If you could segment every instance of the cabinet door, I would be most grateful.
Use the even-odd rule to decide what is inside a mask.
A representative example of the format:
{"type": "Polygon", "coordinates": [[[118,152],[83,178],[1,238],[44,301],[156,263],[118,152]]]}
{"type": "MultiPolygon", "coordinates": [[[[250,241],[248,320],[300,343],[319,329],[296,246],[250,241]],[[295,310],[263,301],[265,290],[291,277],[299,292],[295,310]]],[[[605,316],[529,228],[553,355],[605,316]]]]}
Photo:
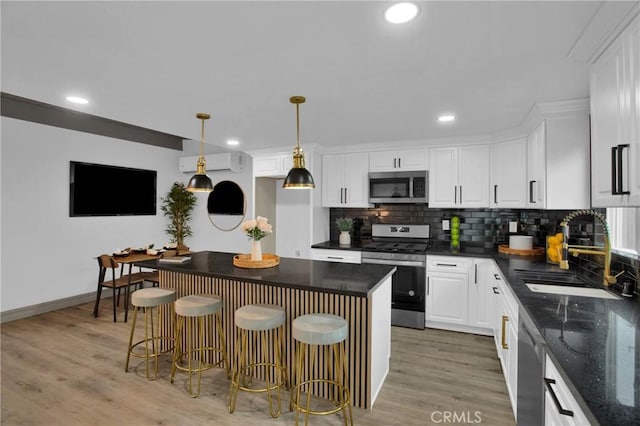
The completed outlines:
{"type": "Polygon", "coordinates": [[[492,274],[495,267],[494,261],[490,259],[475,259],[472,272],[470,279],[468,302],[468,325],[488,329],[492,329],[492,318],[491,318],[493,299],[493,295],[492,286],[494,278],[492,274]]]}
{"type": "Polygon", "coordinates": [[[468,316],[467,312],[468,286],[468,274],[455,274],[439,272],[427,272],[426,317],[427,321],[433,321],[464,325],[467,324],[467,320],[468,316]]]}
{"type": "Polygon", "coordinates": [[[506,339],[508,348],[504,355],[506,361],[504,373],[512,408],[514,411],[514,416],[518,414],[516,413],[517,401],[517,370],[518,366],[517,351],[518,347],[517,336],[517,325],[518,318],[509,316],[509,320],[506,325],[506,339]]]}
{"type": "Polygon", "coordinates": [[[345,202],[344,195],[344,170],[345,166],[344,161],[344,156],[340,154],[334,155],[324,155],[322,161],[322,207],[343,207],[345,202]]]}
{"type": "Polygon", "coordinates": [[[344,194],[345,202],[344,207],[369,207],[368,198],[368,181],[369,157],[367,153],[354,153],[350,154],[345,154],[343,167],[345,195],[344,194]]]}
{"type": "Polygon", "coordinates": [[[630,24],[626,31],[625,46],[626,63],[625,70],[627,74],[627,79],[629,87],[628,92],[630,96],[628,122],[629,120],[628,130],[630,134],[628,140],[630,145],[629,152],[629,191],[632,192],[628,195],[627,206],[640,206],[640,16],[637,16],[634,21],[630,24]]]}
{"type": "Polygon", "coordinates": [[[409,150],[402,150],[398,152],[399,168],[404,171],[408,171],[427,170],[427,149],[411,149],[409,150]]]}
{"type": "Polygon", "coordinates": [[[624,117],[626,108],[624,95],[623,68],[623,46],[622,39],[618,38],[592,67],[590,78],[591,124],[592,141],[591,148],[592,184],[592,206],[597,207],[603,207],[624,205],[623,197],[611,194],[614,176],[612,176],[612,148],[623,143],[624,117]]]}
{"type": "Polygon", "coordinates": [[[455,146],[450,148],[434,148],[429,151],[429,207],[455,207],[457,200],[458,171],[458,150],[455,146]]]}
{"type": "Polygon", "coordinates": [[[546,173],[545,152],[546,136],[545,123],[543,120],[527,138],[527,207],[541,209],[545,208],[546,192],[545,194],[546,182],[546,173]]]}
{"type": "Polygon", "coordinates": [[[491,180],[490,207],[519,208],[523,208],[527,206],[527,188],[526,184],[527,176],[527,147],[525,138],[521,138],[513,140],[506,141],[493,144],[491,148],[491,180]]]}
{"type": "Polygon", "coordinates": [[[395,171],[427,170],[427,160],[426,162],[427,153],[427,149],[406,149],[408,150],[386,151],[379,151],[371,152],[369,156],[369,170],[372,172],[395,171]]]}
{"type": "Polygon", "coordinates": [[[455,198],[457,198],[458,206],[463,207],[475,207],[484,208],[489,207],[489,145],[479,145],[477,146],[468,146],[459,148],[458,159],[458,186],[455,198]]]}

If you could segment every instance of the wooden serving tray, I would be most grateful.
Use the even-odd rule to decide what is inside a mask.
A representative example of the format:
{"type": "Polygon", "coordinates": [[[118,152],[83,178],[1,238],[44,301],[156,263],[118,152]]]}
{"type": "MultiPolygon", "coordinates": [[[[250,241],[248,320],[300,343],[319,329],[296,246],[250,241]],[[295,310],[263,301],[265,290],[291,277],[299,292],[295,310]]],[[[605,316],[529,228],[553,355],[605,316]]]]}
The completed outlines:
{"type": "Polygon", "coordinates": [[[262,255],[262,261],[251,261],[251,254],[238,254],[233,257],[233,265],[237,267],[244,268],[267,268],[274,267],[278,265],[280,260],[279,256],[272,254],[266,254],[266,253],[262,255]]]}
{"type": "Polygon", "coordinates": [[[530,249],[514,249],[510,248],[507,244],[503,244],[498,246],[498,251],[501,253],[518,255],[527,256],[540,256],[545,254],[545,247],[537,247],[530,249]]]}

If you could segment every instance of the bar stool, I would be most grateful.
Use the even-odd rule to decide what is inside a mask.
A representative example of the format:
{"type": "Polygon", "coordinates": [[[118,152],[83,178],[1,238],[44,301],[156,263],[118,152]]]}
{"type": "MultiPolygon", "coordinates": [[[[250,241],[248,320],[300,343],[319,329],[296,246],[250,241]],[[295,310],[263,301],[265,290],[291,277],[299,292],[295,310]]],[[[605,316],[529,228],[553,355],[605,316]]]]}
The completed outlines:
{"type": "Polygon", "coordinates": [[[296,347],[296,369],[295,384],[291,390],[291,409],[296,409],[295,422],[297,426],[300,411],[305,414],[305,425],[307,424],[309,415],[329,415],[344,409],[344,422],[353,425],[350,397],[347,380],[348,375],[344,344],[348,334],[348,322],[341,317],[330,314],[307,314],[296,318],[292,324],[292,332],[296,347]],[[328,383],[330,397],[335,407],[328,410],[320,411],[311,409],[311,392],[313,383],[328,383]],[[325,365],[318,368],[318,372],[324,371],[328,372],[329,378],[313,378],[313,373],[318,355],[319,346],[324,346],[324,357],[325,365]],[[306,350],[310,351],[310,359],[307,370],[310,376],[307,380],[303,380],[302,373],[306,350]],[[307,397],[305,406],[300,405],[300,392],[305,385],[307,389],[307,397]],[[333,351],[333,366],[329,362],[333,351]],[[335,396],[334,389],[337,390],[338,397],[335,396]]]}
{"type": "Polygon", "coordinates": [[[155,361],[154,375],[153,378],[157,378],[158,368],[158,359],[161,354],[172,351],[173,347],[168,343],[173,343],[173,338],[169,336],[156,335],[161,329],[159,308],[166,305],[170,312],[170,322],[169,329],[173,328],[174,316],[174,303],[176,296],[175,290],[164,288],[152,287],[135,291],[131,296],[131,302],[134,308],[133,316],[125,368],[127,373],[131,356],[145,359],[147,380],[151,378],[149,372],[149,361],[152,357],[155,361]],[[145,323],[144,330],[144,339],[133,344],[134,333],[136,326],[137,313],[141,309],[143,310],[145,323]],[[157,322],[155,328],[153,317],[155,309],[157,322]],[[141,345],[144,345],[144,351],[141,351],[141,345]]]}
{"type": "Polygon", "coordinates": [[[175,302],[175,312],[177,317],[176,334],[176,341],[171,372],[171,383],[173,383],[177,369],[188,373],[188,391],[191,397],[196,398],[200,392],[202,371],[221,366],[223,366],[228,379],[230,374],[223,329],[221,319],[222,301],[220,297],[213,295],[207,294],[203,295],[190,295],[182,297],[175,302]],[[205,336],[209,331],[213,332],[213,323],[208,321],[205,325],[205,320],[210,315],[214,316],[215,327],[217,331],[218,345],[214,346],[213,340],[209,343],[205,336]],[[192,383],[192,375],[198,373],[197,392],[193,392],[192,383]],[[184,355],[187,357],[187,367],[179,365],[184,355]],[[213,354],[219,354],[219,360],[214,363],[213,354]],[[186,342],[186,348],[183,348],[183,335],[186,342]],[[194,358],[198,365],[191,365],[194,358]],[[192,341],[195,336],[196,342],[192,341]]]}
{"type": "Polygon", "coordinates": [[[285,310],[279,306],[262,304],[243,306],[235,311],[234,319],[239,332],[234,353],[234,366],[228,404],[229,414],[234,412],[239,390],[250,392],[266,392],[268,397],[270,416],[276,419],[281,413],[281,395],[280,388],[286,387],[288,382],[286,370],[283,363],[284,355],[284,325],[286,317],[285,310]],[[259,371],[259,366],[264,368],[265,387],[257,388],[252,387],[252,380],[248,373],[252,369],[259,371]],[[270,360],[269,347],[269,336],[270,332],[273,346],[273,361],[270,360]],[[252,348],[256,351],[261,353],[261,359],[258,359],[258,354],[250,354],[249,340],[253,342],[252,348]],[[272,394],[276,390],[277,406],[274,410],[272,394]],[[259,337],[261,341],[261,349],[258,345],[259,337]]]}

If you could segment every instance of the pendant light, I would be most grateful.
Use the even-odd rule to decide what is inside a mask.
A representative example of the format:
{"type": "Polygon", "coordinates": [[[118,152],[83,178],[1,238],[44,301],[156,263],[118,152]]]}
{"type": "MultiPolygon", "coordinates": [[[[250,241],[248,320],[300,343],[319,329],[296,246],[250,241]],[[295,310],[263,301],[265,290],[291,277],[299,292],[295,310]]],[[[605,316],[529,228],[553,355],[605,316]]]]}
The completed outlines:
{"type": "Polygon", "coordinates": [[[304,153],[300,147],[300,135],[299,112],[299,105],[306,101],[305,97],[299,96],[294,96],[290,98],[290,102],[296,105],[296,117],[297,139],[297,144],[293,152],[293,166],[286,177],[283,184],[283,188],[290,189],[304,189],[315,188],[315,184],[312,175],[305,167],[304,153]]]}
{"type": "Polygon", "coordinates": [[[206,174],[206,161],[204,155],[204,122],[210,118],[210,115],[206,113],[199,113],[195,116],[201,120],[201,137],[200,154],[197,161],[197,168],[196,173],[190,180],[186,189],[191,192],[211,192],[213,188],[212,182],[206,174]]]}

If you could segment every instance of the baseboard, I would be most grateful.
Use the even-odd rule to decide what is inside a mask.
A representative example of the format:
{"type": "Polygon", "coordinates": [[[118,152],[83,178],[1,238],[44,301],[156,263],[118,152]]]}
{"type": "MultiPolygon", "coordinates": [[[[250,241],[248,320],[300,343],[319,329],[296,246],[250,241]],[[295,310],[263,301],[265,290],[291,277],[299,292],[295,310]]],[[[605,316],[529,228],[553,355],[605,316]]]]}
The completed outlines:
{"type": "MultiPolygon", "coordinates": [[[[37,315],[48,312],[74,306],[88,302],[95,301],[96,295],[96,291],[84,294],[78,295],[65,298],[42,303],[0,312],[0,323],[4,323],[37,315]]],[[[103,294],[103,298],[110,297],[110,296],[103,294]]]]}

